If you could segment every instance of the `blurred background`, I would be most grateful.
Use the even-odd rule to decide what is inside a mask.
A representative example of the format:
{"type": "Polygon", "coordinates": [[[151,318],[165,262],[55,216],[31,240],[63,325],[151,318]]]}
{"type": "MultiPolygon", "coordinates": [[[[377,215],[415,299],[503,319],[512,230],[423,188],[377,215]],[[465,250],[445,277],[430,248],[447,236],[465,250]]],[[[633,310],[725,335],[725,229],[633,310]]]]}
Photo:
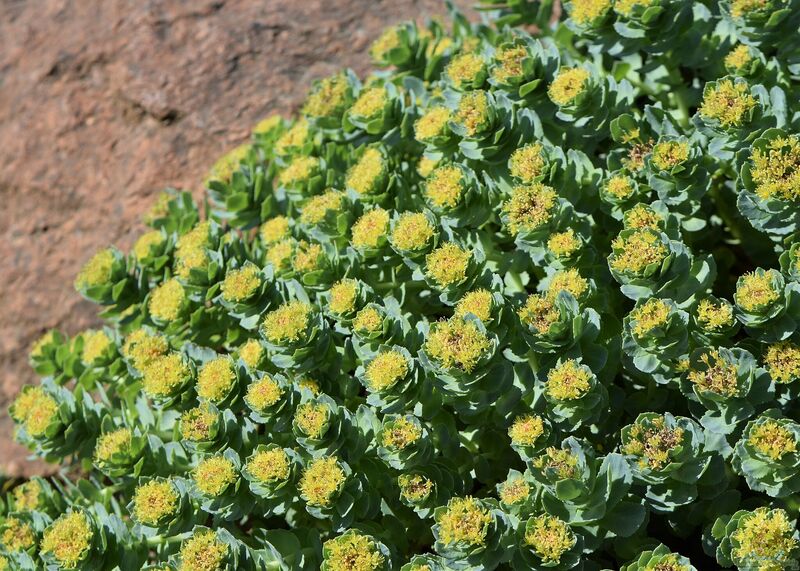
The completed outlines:
{"type": "MultiPolygon", "coordinates": [[[[248,138],[251,125],[274,112],[288,116],[299,107],[312,81],[349,66],[362,76],[369,68],[368,47],[386,25],[409,19],[421,20],[445,14],[442,0],[0,0],[0,307],[0,471],[10,475],[40,473],[48,467],[26,461],[27,451],[15,444],[7,408],[21,386],[36,380],[26,360],[31,343],[52,327],[70,335],[96,324],[96,306],[81,300],[71,285],[82,264],[98,249],[111,243],[126,251],[144,227],[139,220],[162,188],[170,186],[202,194],[201,181],[216,158],[248,138]]],[[[453,2],[465,9],[470,0],[453,2]]]]}

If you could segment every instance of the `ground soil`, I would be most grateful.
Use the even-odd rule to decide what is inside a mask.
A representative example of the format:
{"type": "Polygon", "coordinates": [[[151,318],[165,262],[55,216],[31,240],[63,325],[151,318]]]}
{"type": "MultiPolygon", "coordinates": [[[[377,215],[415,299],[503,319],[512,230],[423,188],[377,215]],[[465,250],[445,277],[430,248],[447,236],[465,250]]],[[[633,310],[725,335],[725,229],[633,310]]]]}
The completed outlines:
{"type": "Polygon", "coordinates": [[[312,80],[348,66],[363,74],[369,67],[367,47],[386,25],[408,18],[420,19],[444,13],[442,0],[35,0],[0,0],[0,408],[0,472],[16,475],[47,470],[42,464],[26,462],[26,451],[12,443],[12,426],[5,409],[22,384],[36,381],[26,361],[30,344],[48,329],[57,328],[71,335],[97,323],[95,307],[79,298],[71,286],[76,273],[91,253],[110,243],[126,249],[143,229],[140,219],[160,189],[169,186],[201,192],[199,184],[213,159],[249,137],[249,128],[260,118],[273,113],[291,114],[297,108],[312,80]]]}

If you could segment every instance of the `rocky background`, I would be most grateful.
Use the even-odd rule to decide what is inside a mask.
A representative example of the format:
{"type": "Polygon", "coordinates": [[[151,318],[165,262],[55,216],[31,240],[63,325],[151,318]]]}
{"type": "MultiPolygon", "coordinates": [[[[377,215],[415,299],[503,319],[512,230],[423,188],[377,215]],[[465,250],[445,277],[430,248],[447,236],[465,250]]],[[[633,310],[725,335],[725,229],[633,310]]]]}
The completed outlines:
{"type": "MultiPolygon", "coordinates": [[[[445,13],[442,0],[0,0],[0,410],[0,471],[13,476],[53,469],[26,461],[26,451],[12,442],[12,424],[6,409],[21,385],[37,380],[27,364],[27,349],[42,334],[53,327],[71,335],[97,323],[95,306],[81,300],[71,284],[82,264],[98,249],[110,243],[127,250],[143,228],[140,219],[162,187],[173,186],[202,194],[200,183],[215,158],[248,138],[251,125],[273,112],[289,115],[299,107],[312,80],[349,66],[361,74],[369,68],[367,48],[385,26],[410,18],[421,19],[445,13]]],[[[465,8],[470,0],[455,2],[465,8]]]]}

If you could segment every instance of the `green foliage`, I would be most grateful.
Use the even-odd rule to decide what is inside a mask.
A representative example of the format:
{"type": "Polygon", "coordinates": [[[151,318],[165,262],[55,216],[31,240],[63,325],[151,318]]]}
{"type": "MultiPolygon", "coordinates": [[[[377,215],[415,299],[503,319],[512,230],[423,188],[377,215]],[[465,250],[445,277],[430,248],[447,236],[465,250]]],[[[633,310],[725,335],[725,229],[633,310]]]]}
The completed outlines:
{"type": "Polygon", "coordinates": [[[378,70],[362,79],[348,69],[316,82],[296,119],[266,118],[253,129],[252,139],[221,158],[208,173],[204,209],[186,193],[166,191],[144,219],[149,226],[127,255],[112,246],[92,256],[74,282],[78,293],[101,306],[106,326],[70,337],[53,330],[34,345],[29,361],[43,382],[24,387],[9,410],[19,440],[37,456],[64,465],[61,474],[6,485],[0,528],[0,569],[432,571],[553,570],[691,571],[735,567],[742,571],[798,570],[800,483],[800,5],[797,0],[570,0],[481,0],[479,25],[451,9],[451,23],[404,23],[386,30],[369,51],[378,70]]]}

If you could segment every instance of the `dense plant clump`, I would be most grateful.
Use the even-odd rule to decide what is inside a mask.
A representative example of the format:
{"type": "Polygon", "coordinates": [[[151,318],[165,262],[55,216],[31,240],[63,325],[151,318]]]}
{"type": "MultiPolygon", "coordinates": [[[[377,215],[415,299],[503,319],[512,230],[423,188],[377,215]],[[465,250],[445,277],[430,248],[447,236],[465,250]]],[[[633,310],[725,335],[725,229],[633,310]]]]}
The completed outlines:
{"type": "Polygon", "coordinates": [[[111,246],[92,256],[74,282],[79,293],[102,306],[106,326],[70,338],[53,330],[36,343],[29,358],[42,383],[24,387],[10,409],[18,439],[40,457],[70,467],[60,476],[8,483],[0,529],[0,569],[307,570],[341,571],[554,570],[692,571],[722,568],[756,571],[798,570],[800,558],[800,331],[800,2],[796,0],[571,0],[558,12],[549,0],[483,1],[484,23],[474,25],[454,11],[451,23],[400,24],[385,31],[369,50],[379,70],[361,80],[347,70],[315,83],[296,119],[269,118],[254,127],[252,141],[221,157],[208,174],[203,212],[186,192],[166,191],[146,217],[149,228],[127,254],[111,246]]]}

